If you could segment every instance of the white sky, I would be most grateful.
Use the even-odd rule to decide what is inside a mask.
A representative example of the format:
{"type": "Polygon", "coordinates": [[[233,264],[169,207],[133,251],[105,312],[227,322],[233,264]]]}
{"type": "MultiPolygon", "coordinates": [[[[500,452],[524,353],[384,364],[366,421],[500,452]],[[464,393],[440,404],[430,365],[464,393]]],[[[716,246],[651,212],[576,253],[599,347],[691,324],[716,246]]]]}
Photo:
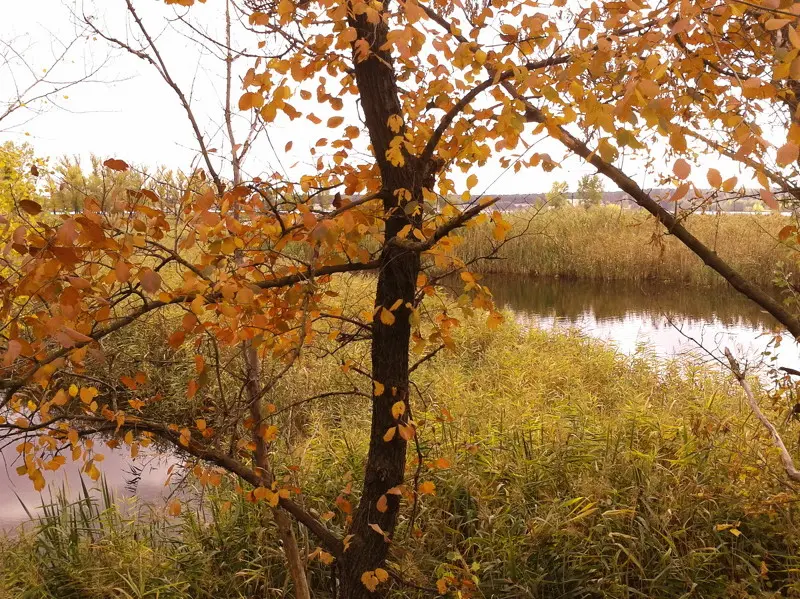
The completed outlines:
{"type": "MultiPolygon", "coordinates": [[[[58,74],[63,80],[81,74],[86,64],[98,63],[110,56],[109,64],[98,77],[102,82],[85,84],[67,91],[68,98],[59,97],[60,108],[53,108],[25,123],[18,123],[9,131],[7,121],[0,126],[0,141],[29,141],[39,154],[53,158],[64,154],[79,155],[85,158],[92,152],[103,157],[117,157],[132,163],[154,166],[160,164],[184,169],[197,156],[196,147],[188,121],[174,94],[148,64],[119,50],[112,50],[104,40],[87,40],[72,53],[73,61],[58,74]]],[[[76,2],[105,25],[100,28],[126,36],[124,0],[34,0],[26,2],[0,0],[0,40],[14,41],[17,48],[26,48],[26,55],[37,71],[46,64],[59,40],[71,40],[75,30],[70,14],[76,2]]],[[[219,64],[174,31],[164,30],[159,40],[159,46],[172,74],[186,90],[192,90],[192,102],[212,147],[219,146],[218,124],[221,116],[219,64]]],[[[480,183],[476,191],[495,193],[526,193],[547,191],[555,180],[567,180],[573,192],[579,176],[595,171],[584,163],[572,158],[550,174],[538,168],[506,173],[496,163],[478,171],[480,183]]],[[[292,178],[310,170],[306,166],[313,160],[308,151],[318,138],[328,136],[331,131],[318,128],[302,118],[292,122],[280,121],[270,127],[269,134],[272,145],[292,178]],[[284,145],[291,140],[294,146],[288,156],[284,154],[284,145]]],[[[163,25],[165,16],[174,18],[176,11],[163,5],[163,0],[135,0],[140,14],[156,33],[163,25]]],[[[274,152],[266,142],[255,148],[250,163],[252,174],[259,170],[271,172],[279,168],[274,152]]],[[[705,187],[705,170],[714,165],[726,176],[737,174],[743,183],[752,184],[752,179],[731,166],[710,158],[694,169],[693,180],[705,187]]],[[[196,23],[219,24],[220,0],[209,0],[206,4],[197,4],[189,14],[196,23]]],[[[656,182],[628,161],[627,168],[644,187],[654,186],[656,182]]],[[[549,152],[556,161],[564,156],[559,146],[541,144],[534,151],[549,152]]],[[[7,98],[9,81],[0,74],[0,97],[7,98]]],[[[235,65],[241,75],[252,64],[251,59],[243,58],[235,65]]],[[[359,124],[353,111],[346,113],[348,124],[359,124]]],[[[329,115],[323,108],[315,112],[324,121],[329,115]]],[[[247,37],[252,50],[258,40],[247,37]]]]}

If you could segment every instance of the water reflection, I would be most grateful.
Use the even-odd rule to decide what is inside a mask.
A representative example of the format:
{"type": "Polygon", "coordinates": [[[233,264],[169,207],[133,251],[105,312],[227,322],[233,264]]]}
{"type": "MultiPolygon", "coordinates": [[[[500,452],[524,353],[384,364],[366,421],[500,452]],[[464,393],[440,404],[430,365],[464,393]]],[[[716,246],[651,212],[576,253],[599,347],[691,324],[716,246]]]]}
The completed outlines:
{"type": "MultiPolygon", "coordinates": [[[[81,475],[88,489],[96,488],[97,484],[80,471],[81,461],[73,462],[67,457],[67,463],[57,471],[45,471],[44,475],[47,485],[41,493],[34,489],[32,481],[26,476],[19,476],[14,469],[22,463],[13,447],[8,447],[0,451],[0,533],[9,532],[29,519],[25,508],[35,516],[43,502],[49,503],[51,496],[63,489],[70,501],[81,497],[81,475]]],[[[142,451],[136,460],[132,460],[126,451],[104,448],[101,452],[105,458],[99,466],[109,488],[119,500],[136,497],[136,506],[163,505],[171,490],[169,486],[169,469],[178,462],[173,455],[142,451]]]]}
{"type": "MultiPolygon", "coordinates": [[[[779,329],[775,320],[741,295],[727,288],[695,288],[653,283],[575,281],[487,275],[480,281],[490,286],[498,305],[512,309],[521,323],[542,328],[576,328],[589,335],[608,341],[625,353],[633,353],[644,345],[662,357],[686,354],[702,356],[697,347],[697,341],[709,349],[720,349],[729,346],[751,362],[759,361],[771,338],[771,332],[779,329]]],[[[771,352],[777,359],[777,366],[800,367],[800,348],[786,336],[781,346],[771,352]]]]}

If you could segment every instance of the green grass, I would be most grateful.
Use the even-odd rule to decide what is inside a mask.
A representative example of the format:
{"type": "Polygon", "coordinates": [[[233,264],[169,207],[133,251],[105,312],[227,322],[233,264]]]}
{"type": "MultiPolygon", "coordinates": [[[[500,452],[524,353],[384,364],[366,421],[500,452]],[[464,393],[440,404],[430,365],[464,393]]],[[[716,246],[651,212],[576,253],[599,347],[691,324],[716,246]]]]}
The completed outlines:
{"type": "MultiPolygon", "coordinates": [[[[798,494],[788,484],[765,434],[749,415],[738,387],[726,375],[681,362],[658,363],[647,353],[625,358],[600,343],[574,335],[523,331],[509,323],[492,332],[474,323],[460,329],[458,350],[438,356],[417,371],[414,418],[419,425],[419,451],[423,458],[418,481],[433,481],[437,493],[421,497],[413,527],[411,498],[407,498],[390,554],[390,566],[405,580],[430,589],[440,577],[452,588],[466,586],[473,597],[565,599],[696,598],[770,598],[800,596],[800,531],[796,522],[798,494]]],[[[268,512],[241,499],[230,482],[205,494],[202,508],[187,506],[177,518],[124,516],[105,498],[94,508],[60,501],[38,521],[39,534],[26,534],[0,542],[0,597],[50,598],[151,597],[291,597],[280,549],[268,512]]],[[[341,534],[347,518],[334,501],[352,480],[352,502],[356,501],[367,445],[368,403],[358,397],[307,405],[293,413],[292,454],[276,467],[303,487],[303,504],[318,513],[335,512],[327,526],[341,534]]],[[[335,366],[315,361],[287,378],[282,393],[290,395],[332,374],[335,366]]],[[[330,597],[328,568],[314,561],[311,574],[315,597],[330,597]]],[[[395,597],[430,597],[434,593],[392,582],[395,597]]],[[[798,425],[787,422],[783,430],[791,451],[798,455],[798,425]]],[[[779,422],[783,408],[760,393],[763,407],[779,422]]],[[[410,449],[407,481],[412,487],[417,466],[417,448],[410,449]]]]}
{"type": "MultiPolygon", "coordinates": [[[[624,210],[611,206],[587,209],[567,207],[538,213],[522,212],[506,216],[514,225],[509,237],[520,233],[528,226],[526,234],[507,243],[498,256],[502,259],[479,262],[476,271],[583,279],[624,280],[661,280],[702,285],[725,284],[724,280],[707,267],[675,238],[665,234],[665,229],[644,211],[624,210]]],[[[770,285],[780,262],[796,263],[796,253],[777,241],[778,232],[792,219],[778,215],[698,215],[689,216],[686,223],[688,229],[726,260],[745,277],[762,285],[770,285]]],[[[491,228],[484,226],[470,228],[464,234],[464,242],[458,254],[465,259],[488,254],[491,247],[491,228]]]]}

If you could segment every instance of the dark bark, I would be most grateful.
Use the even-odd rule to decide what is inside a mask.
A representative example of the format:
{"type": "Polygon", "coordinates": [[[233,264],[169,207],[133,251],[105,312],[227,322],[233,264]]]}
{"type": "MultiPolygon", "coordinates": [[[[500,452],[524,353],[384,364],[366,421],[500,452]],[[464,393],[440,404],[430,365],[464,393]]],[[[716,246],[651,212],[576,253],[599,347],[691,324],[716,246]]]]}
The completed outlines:
{"type": "Polygon", "coordinates": [[[385,23],[371,24],[363,16],[350,18],[359,38],[367,40],[372,52],[365,60],[360,61],[354,50],[355,75],[369,136],[382,179],[382,198],[386,214],[385,241],[381,256],[375,303],[377,311],[373,327],[372,360],[372,378],[384,391],[373,397],[370,445],[364,476],[362,495],[349,530],[350,543],[339,564],[340,596],[347,599],[358,599],[377,596],[386,585],[381,585],[376,593],[371,593],[361,582],[362,573],[384,566],[389,547],[388,540],[370,525],[376,525],[390,537],[396,526],[400,499],[395,495],[387,495],[388,507],[383,513],[377,509],[377,502],[389,489],[403,484],[406,461],[407,441],[398,434],[389,442],[384,441],[385,432],[398,424],[392,414],[392,405],[398,401],[408,402],[409,374],[410,306],[413,302],[420,261],[419,252],[389,242],[403,227],[418,220],[417,216],[407,216],[403,208],[410,199],[422,203],[422,187],[427,183],[424,169],[415,157],[405,156],[405,164],[394,166],[386,159],[386,151],[395,134],[387,125],[390,116],[402,114],[391,54],[378,49],[385,43],[387,30],[385,23]],[[402,304],[393,311],[394,321],[390,326],[381,322],[380,309],[389,309],[400,299],[402,304]],[[402,188],[410,194],[402,201],[396,192],[402,188]]]}

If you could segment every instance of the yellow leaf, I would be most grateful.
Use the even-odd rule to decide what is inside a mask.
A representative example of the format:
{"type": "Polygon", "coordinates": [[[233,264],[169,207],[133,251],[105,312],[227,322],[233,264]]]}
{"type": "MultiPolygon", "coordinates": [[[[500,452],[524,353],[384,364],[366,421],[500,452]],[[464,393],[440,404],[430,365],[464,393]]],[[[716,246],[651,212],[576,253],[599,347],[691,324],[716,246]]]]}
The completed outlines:
{"type": "Polygon", "coordinates": [[[371,592],[374,592],[377,588],[379,582],[372,571],[367,571],[362,574],[361,579],[362,584],[371,592]]]}
{"type": "Polygon", "coordinates": [[[78,388],[75,384],[71,384],[69,388],[69,394],[73,397],[77,396],[79,392],[78,388]]]}
{"type": "Polygon", "coordinates": [[[397,429],[397,427],[390,427],[386,432],[383,437],[384,442],[390,442],[395,436],[397,429]]]}
{"type": "Polygon", "coordinates": [[[34,487],[36,491],[41,491],[45,486],[45,481],[42,474],[40,470],[35,470],[33,474],[29,475],[33,482],[34,487]]]}
{"type": "Polygon", "coordinates": [[[391,131],[396,134],[400,131],[403,125],[403,120],[401,116],[396,114],[392,114],[388,119],[387,124],[391,131]]]}
{"type": "Polygon", "coordinates": [[[383,394],[385,390],[385,386],[381,383],[377,381],[374,381],[374,390],[373,392],[376,397],[383,395],[383,394]]]}
{"type": "Polygon", "coordinates": [[[790,27],[788,30],[788,37],[794,47],[800,49],[800,36],[795,28],[790,27]]]}
{"type": "Polygon", "coordinates": [[[291,15],[294,10],[294,4],[289,0],[280,0],[278,5],[277,10],[279,17],[281,17],[283,22],[285,22],[283,18],[291,15]]]}
{"type": "Polygon", "coordinates": [[[655,81],[644,79],[638,82],[637,86],[639,90],[645,97],[650,98],[657,96],[660,91],[660,87],[655,81]]]}
{"type": "Polygon", "coordinates": [[[405,412],[406,408],[404,401],[399,401],[394,403],[391,409],[392,410],[392,414],[395,419],[399,419],[405,412]]]}
{"type": "Polygon", "coordinates": [[[67,394],[63,389],[59,389],[53,399],[53,404],[59,406],[63,406],[68,402],[68,398],[67,394]]]}
{"type": "Polygon", "coordinates": [[[379,582],[385,582],[388,580],[389,576],[387,571],[381,568],[377,568],[374,573],[379,582]]]}
{"type": "Polygon", "coordinates": [[[170,516],[179,516],[181,512],[181,503],[177,500],[172,500],[169,504],[168,508],[168,512],[170,516]]]}
{"type": "Polygon", "coordinates": [[[98,390],[93,387],[85,387],[80,390],[80,398],[82,402],[87,404],[91,403],[94,398],[98,395],[98,390]]]}
{"type": "Polygon", "coordinates": [[[327,127],[332,128],[333,128],[337,127],[343,123],[344,119],[343,117],[339,116],[333,116],[335,117],[330,117],[327,122],[327,127]]]}
{"type": "Polygon", "coordinates": [[[279,430],[277,426],[271,425],[265,429],[262,436],[265,442],[272,442],[277,438],[279,430]]]}
{"type": "Polygon", "coordinates": [[[389,310],[384,307],[381,308],[380,318],[381,322],[385,325],[390,326],[394,324],[396,319],[393,313],[389,310]]]}

